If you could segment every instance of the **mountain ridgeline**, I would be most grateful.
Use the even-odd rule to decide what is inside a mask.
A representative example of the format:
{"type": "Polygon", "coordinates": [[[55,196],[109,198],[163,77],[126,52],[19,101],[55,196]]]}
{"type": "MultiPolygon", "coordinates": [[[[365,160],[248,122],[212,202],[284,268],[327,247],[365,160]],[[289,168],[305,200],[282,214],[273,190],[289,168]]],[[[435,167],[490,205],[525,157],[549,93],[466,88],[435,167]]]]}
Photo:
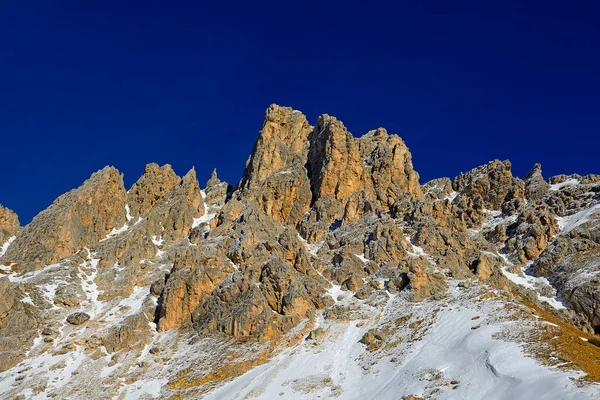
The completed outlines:
{"type": "MultiPolygon", "coordinates": [[[[559,175],[546,180],[538,163],[523,180],[512,175],[510,162],[495,160],[452,179],[440,178],[421,184],[409,150],[401,138],[379,127],[356,139],[337,118],[323,114],[312,127],[301,112],[271,104],[240,181],[234,188],[213,174],[202,190],[193,169],[180,178],[169,165],[149,164],[137,182],[127,191],[121,174],[114,167],[104,167],[77,188],[63,195],[22,228],[15,213],[0,206],[0,391],[0,397],[117,398],[196,398],[214,394],[248,371],[274,362],[274,357],[309,342],[333,340],[333,332],[354,332],[362,361],[393,354],[399,366],[414,342],[425,340],[446,308],[475,307],[486,301],[512,313],[504,319],[520,321],[534,358],[543,365],[564,363],[596,382],[600,377],[600,349],[591,344],[600,324],[600,175],[559,175]],[[552,336],[535,327],[541,315],[552,322],[552,336]],[[569,337],[577,351],[549,338],[569,337]]],[[[280,384],[282,396],[357,398],[340,377],[332,375],[315,383],[280,384]]],[[[454,389],[473,399],[472,386],[439,379],[416,394],[450,399],[454,389]]],[[[412,395],[413,386],[399,382],[393,395],[412,395]]],[[[267,398],[271,386],[265,383],[255,396],[267,398]]],[[[536,396],[555,389],[553,385],[539,386],[536,396]]],[[[470,325],[464,335],[479,334],[470,325]]],[[[504,340],[518,341],[517,336],[506,334],[504,340]]],[[[361,364],[367,382],[369,369],[361,364]]],[[[488,323],[505,323],[502,317],[488,323]]]]}

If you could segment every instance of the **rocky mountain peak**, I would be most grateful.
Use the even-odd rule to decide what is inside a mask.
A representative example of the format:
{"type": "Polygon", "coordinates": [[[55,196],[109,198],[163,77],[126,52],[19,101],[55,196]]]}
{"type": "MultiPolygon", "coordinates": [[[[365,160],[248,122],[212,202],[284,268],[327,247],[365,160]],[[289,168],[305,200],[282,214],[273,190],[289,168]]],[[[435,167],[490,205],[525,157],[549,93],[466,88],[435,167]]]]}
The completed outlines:
{"type": "Polygon", "coordinates": [[[311,127],[303,114],[288,107],[282,107],[272,104],[266,111],[263,125],[246,166],[243,176],[237,187],[242,190],[247,190],[256,188],[273,175],[290,167],[300,165],[305,157],[307,140],[311,131],[311,127]]]}
{"type": "Polygon", "coordinates": [[[525,195],[528,200],[533,201],[538,201],[542,199],[549,189],[550,185],[544,180],[542,173],[542,168],[540,163],[536,163],[532,169],[528,173],[524,178],[525,188],[525,195]]]}
{"type": "Polygon", "coordinates": [[[600,327],[598,273],[600,246],[600,175],[560,175],[545,181],[539,164],[522,180],[512,174],[510,161],[494,160],[453,178],[436,178],[421,186],[408,147],[400,137],[380,127],[355,138],[340,120],[323,113],[312,127],[303,114],[290,108],[271,105],[236,190],[220,180],[215,169],[202,191],[194,167],[180,178],[169,165],[148,164],[139,180],[126,193],[121,174],[111,166],[96,172],[78,188],[63,195],[22,229],[15,214],[0,206],[0,238],[16,237],[3,243],[0,275],[0,398],[77,398],[234,398],[238,397],[289,398],[414,398],[413,392],[428,398],[473,398],[511,388],[510,395],[525,393],[527,397],[598,398],[598,390],[579,377],[600,381],[600,349],[593,344],[600,327]]]}
{"type": "Polygon", "coordinates": [[[205,189],[209,189],[213,187],[222,183],[217,174],[217,170],[218,169],[214,168],[211,174],[211,176],[207,182],[205,186],[205,189]]]}
{"type": "Polygon", "coordinates": [[[170,165],[166,164],[161,167],[155,163],[151,163],[146,166],[143,174],[131,188],[128,193],[128,203],[130,211],[130,215],[134,218],[145,216],[148,212],[152,208],[174,188],[181,178],[177,176],[170,165]]]}
{"type": "Polygon", "coordinates": [[[358,143],[348,131],[342,122],[333,117],[323,115],[318,118],[317,124],[310,137],[310,147],[307,166],[311,179],[311,188],[314,202],[322,197],[332,197],[338,200],[345,200],[352,194],[364,186],[363,168],[358,143]]]}
{"type": "Polygon", "coordinates": [[[303,217],[313,204],[335,203],[337,212],[331,212],[330,224],[339,219],[351,220],[359,217],[364,211],[365,207],[387,209],[402,196],[422,197],[418,174],[413,169],[411,155],[403,141],[396,135],[390,135],[382,128],[370,132],[360,138],[355,138],[337,118],[324,114],[319,116],[315,126],[311,127],[303,114],[290,108],[271,105],[267,111],[262,128],[234,197],[238,199],[254,199],[269,216],[292,227],[298,225],[303,217]]]}
{"type": "Polygon", "coordinates": [[[45,265],[51,264],[71,255],[85,247],[92,247],[108,234],[116,226],[123,226],[126,221],[126,209],[127,195],[124,187],[122,175],[113,167],[106,167],[95,173],[79,187],[57,198],[51,206],[36,216],[31,223],[24,227],[18,236],[2,257],[2,261],[15,263],[25,270],[35,270],[45,265]]]}
{"type": "Polygon", "coordinates": [[[5,243],[8,239],[12,237],[16,234],[20,227],[20,225],[17,214],[13,211],[7,208],[0,205],[0,246],[5,243]]]}
{"type": "Polygon", "coordinates": [[[519,207],[524,197],[524,184],[522,180],[513,176],[511,170],[511,164],[509,160],[502,161],[498,160],[494,160],[483,166],[478,167],[466,173],[460,175],[455,178],[453,182],[453,189],[459,193],[471,197],[480,197],[483,202],[483,206],[487,209],[494,210],[500,210],[505,204],[508,212],[519,207]]]}

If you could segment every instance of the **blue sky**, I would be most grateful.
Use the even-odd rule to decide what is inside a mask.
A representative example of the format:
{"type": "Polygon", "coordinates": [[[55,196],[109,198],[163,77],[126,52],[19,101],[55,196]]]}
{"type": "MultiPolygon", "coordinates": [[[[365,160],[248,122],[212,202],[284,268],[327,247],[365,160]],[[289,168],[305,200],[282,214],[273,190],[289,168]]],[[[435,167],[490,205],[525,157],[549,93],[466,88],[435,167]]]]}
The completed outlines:
{"type": "Polygon", "coordinates": [[[75,187],[104,165],[114,165],[124,173],[127,187],[135,181],[148,162],[170,163],[181,176],[194,165],[202,185],[216,166],[221,177],[236,184],[261,126],[264,111],[271,102],[291,106],[304,112],[312,123],[324,112],[339,117],[356,137],[380,125],[402,136],[410,148],[422,182],[441,176],[454,176],[495,158],[512,160],[514,173],[523,177],[535,162],[541,162],[546,176],[562,173],[600,173],[598,154],[600,142],[600,31],[598,2],[518,1],[453,2],[443,1],[367,2],[292,1],[288,2],[82,2],[58,1],[19,1],[0,6],[0,144],[2,159],[0,178],[0,203],[15,210],[24,224],[64,192],[75,187]]]}

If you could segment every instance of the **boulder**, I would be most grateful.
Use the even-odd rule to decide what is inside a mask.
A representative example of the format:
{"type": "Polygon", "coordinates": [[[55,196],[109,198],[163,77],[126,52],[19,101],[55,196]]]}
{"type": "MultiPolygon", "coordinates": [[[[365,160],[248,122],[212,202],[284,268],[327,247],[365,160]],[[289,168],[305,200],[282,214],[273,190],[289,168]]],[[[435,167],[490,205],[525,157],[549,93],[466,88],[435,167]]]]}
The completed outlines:
{"type": "Polygon", "coordinates": [[[72,325],[80,325],[86,322],[90,319],[90,315],[85,312],[75,312],[68,315],[66,319],[67,322],[72,325]]]}

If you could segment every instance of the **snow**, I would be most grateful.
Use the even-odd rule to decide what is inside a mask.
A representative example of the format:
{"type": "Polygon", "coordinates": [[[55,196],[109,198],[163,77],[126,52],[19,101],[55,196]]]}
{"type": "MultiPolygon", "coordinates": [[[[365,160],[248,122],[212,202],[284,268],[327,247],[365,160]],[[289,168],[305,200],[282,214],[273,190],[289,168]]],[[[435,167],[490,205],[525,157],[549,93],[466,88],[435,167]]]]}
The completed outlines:
{"type": "Polygon", "coordinates": [[[7,250],[11,243],[15,240],[16,236],[13,236],[9,238],[8,239],[0,248],[0,256],[2,256],[7,250]]]}
{"type": "Polygon", "coordinates": [[[503,274],[511,281],[516,284],[532,290],[536,292],[540,301],[543,301],[549,304],[556,309],[566,309],[565,305],[556,297],[556,291],[546,277],[536,277],[531,275],[526,272],[531,263],[526,264],[524,268],[522,268],[522,274],[516,274],[508,271],[508,269],[514,265],[505,255],[500,253],[500,256],[508,266],[502,268],[503,274]],[[554,298],[541,295],[537,292],[536,287],[537,285],[548,286],[552,288],[555,294],[554,298]]]}
{"type": "Polygon", "coordinates": [[[132,219],[133,218],[130,213],[130,208],[128,204],[125,205],[126,215],[127,220],[129,223],[132,219]]]}
{"type": "Polygon", "coordinates": [[[557,191],[565,187],[572,186],[576,185],[580,183],[578,179],[571,178],[561,183],[555,184],[550,185],[550,190],[553,191],[557,191]]]}
{"type": "Polygon", "coordinates": [[[97,284],[94,282],[97,275],[97,267],[100,260],[93,258],[93,254],[86,248],[88,255],[88,259],[79,266],[79,272],[77,275],[81,281],[81,286],[87,297],[87,301],[84,303],[86,307],[86,311],[92,318],[100,312],[102,308],[102,303],[98,300],[99,294],[99,290],[97,284]]]}
{"type": "Polygon", "coordinates": [[[128,230],[129,229],[129,225],[127,223],[120,228],[113,228],[106,236],[106,237],[100,240],[101,242],[118,235],[128,230]]]}
{"type": "Polygon", "coordinates": [[[299,239],[304,245],[308,252],[312,255],[316,257],[319,251],[322,247],[324,243],[324,241],[318,242],[319,243],[309,244],[298,232],[298,237],[299,239]]]}
{"type": "Polygon", "coordinates": [[[566,282],[563,290],[567,291],[571,291],[575,289],[580,286],[592,281],[596,280],[600,274],[600,271],[593,269],[597,267],[594,263],[591,267],[589,266],[585,266],[578,270],[576,274],[570,276],[566,282]]]}
{"type": "Polygon", "coordinates": [[[597,203],[589,207],[572,215],[568,216],[560,217],[556,217],[558,223],[561,231],[558,235],[563,235],[568,233],[572,230],[585,223],[589,221],[593,214],[600,210],[600,203],[597,203]]]}
{"type": "Polygon", "coordinates": [[[54,298],[56,294],[59,284],[58,282],[54,282],[47,284],[40,287],[41,291],[41,294],[46,301],[52,305],[50,306],[54,309],[59,309],[57,308],[59,307],[54,304],[54,298]]]}
{"type": "Polygon", "coordinates": [[[29,294],[28,293],[24,293],[24,295],[21,299],[21,302],[32,305],[35,305],[32,300],[29,294]]]}
{"type": "MultiPolygon", "coordinates": [[[[65,354],[54,354],[47,352],[30,356],[19,366],[19,370],[28,370],[23,381],[26,387],[28,381],[42,377],[46,380],[48,385],[44,391],[33,395],[29,392],[26,398],[38,400],[49,398],[48,394],[54,389],[63,387],[69,382],[75,370],[80,367],[87,357],[80,346],[73,351],[65,354]],[[56,366],[62,366],[57,368],[56,366]]],[[[9,391],[11,390],[18,374],[10,374],[6,373],[0,381],[0,398],[9,391]]],[[[34,349],[38,348],[42,342],[41,336],[34,341],[34,349]]]]}
{"type": "Polygon", "coordinates": [[[149,293],[148,289],[138,286],[134,286],[132,293],[127,297],[122,299],[115,305],[103,313],[100,322],[110,324],[120,323],[124,318],[138,313],[141,311],[143,304],[149,293]]]}
{"type": "Polygon", "coordinates": [[[489,323],[486,316],[502,313],[503,303],[488,301],[479,304],[467,299],[443,307],[436,316],[432,311],[439,303],[430,302],[407,304],[406,300],[397,296],[390,300],[382,318],[392,320],[398,311],[408,306],[413,307],[416,315],[424,321],[434,320],[419,340],[404,340],[391,354],[369,353],[359,341],[372,324],[359,324],[355,321],[334,323],[325,329],[325,337],[318,341],[304,341],[293,347],[285,350],[266,363],[230,381],[207,395],[206,399],[234,399],[253,398],[276,399],[314,399],[318,398],[357,399],[398,399],[410,394],[428,398],[432,396],[439,399],[531,399],[536,398],[593,399],[600,395],[598,386],[577,387],[572,381],[578,374],[544,366],[525,355],[519,344],[496,339],[495,334],[520,322],[500,319],[489,323]],[[449,381],[459,381],[454,390],[449,381]],[[481,325],[480,329],[471,329],[476,325],[481,325]]]}
{"type": "Polygon", "coordinates": [[[347,291],[342,290],[340,285],[336,285],[330,282],[331,286],[331,288],[327,289],[327,293],[331,296],[336,303],[340,300],[337,299],[342,299],[345,297],[347,297],[349,292],[347,291]]]}
{"type": "Polygon", "coordinates": [[[168,379],[163,379],[141,380],[132,385],[128,386],[124,388],[122,396],[120,394],[117,398],[125,400],[136,400],[142,398],[143,395],[149,395],[156,398],[160,395],[160,389],[168,383],[168,379]]]}
{"type": "Polygon", "coordinates": [[[357,254],[355,254],[357,258],[358,257],[360,259],[363,264],[365,264],[370,261],[366,258],[365,259],[364,253],[359,255],[357,254]]]}
{"type": "Polygon", "coordinates": [[[411,242],[410,236],[405,236],[405,239],[410,246],[411,246],[413,250],[412,252],[408,251],[406,252],[413,257],[428,256],[426,252],[425,252],[423,248],[415,245],[411,242]]]}
{"type": "Polygon", "coordinates": [[[457,197],[458,193],[459,192],[453,191],[450,194],[444,197],[445,200],[449,200],[451,202],[457,197]]]}
{"type": "MultiPolygon", "coordinates": [[[[210,225],[210,221],[216,216],[216,213],[213,213],[209,212],[209,209],[205,202],[204,204],[204,215],[198,218],[194,218],[193,221],[192,228],[195,228],[205,223],[210,225]]],[[[201,195],[203,200],[205,199],[206,195],[205,191],[201,189],[201,195]]],[[[208,231],[204,232],[207,233],[208,231]]]]}
{"type": "MultiPolygon", "coordinates": [[[[121,363],[115,363],[115,364],[111,366],[112,365],[107,365],[103,367],[100,373],[100,377],[102,378],[106,378],[110,376],[114,371],[119,369],[120,366],[121,368],[121,363]]],[[[111,354],[104,357],[107,363],[108,364],[109,364],[112,358],[111,354]]]]}
{"type": "Polygon", "coordinates": [[[124,317],[136,314],[141,310],[144,300],[148,293],[148,289],[143,287],[135,286],[133,292],[129,297],[124,299],[119,303],[119,307],[126,307],[129,309],[124,317]]]}
{"type": "Polygon", "coordinates": [[[193,219],[193,222],[192,227],[195,228],[199,226],[204,223],[210,223],[210,221],[217,215],[214,213],[205,213],[203,216],[196,218],[193,219]]]}
{"type": "Polygon", "coordinates": [[[27,282],[34,278],[44,274],[52,272],[52,271],[66,268],[61,264],[59,263],[47,265],[47,266],[41,269],[20,275],[12,270],[14,263],[7,266],[3,265],[0,265],[0,271],[7,275],[8,279],[13,283],[20,283],[27,282]]]}
{"type": "Polygon", "coordinates": [[[482,230],[486,229],[495,228],[496,226],[501,224],[505,226],[508,226],[516,222],[518,217],[518,213],[512,214],[504,217],[501,211],[491,210],[492,211],[485,210],[490,214],[483,223],[482,226],[482,230]]]}
{"type": "Polygon", "coordinates": [[[153,235],[152,238],[152,243],[156,245],[157,246],[161,246],[164,242],[164,241],[161,234],[160,238],[155,235],[153,235]]]}

